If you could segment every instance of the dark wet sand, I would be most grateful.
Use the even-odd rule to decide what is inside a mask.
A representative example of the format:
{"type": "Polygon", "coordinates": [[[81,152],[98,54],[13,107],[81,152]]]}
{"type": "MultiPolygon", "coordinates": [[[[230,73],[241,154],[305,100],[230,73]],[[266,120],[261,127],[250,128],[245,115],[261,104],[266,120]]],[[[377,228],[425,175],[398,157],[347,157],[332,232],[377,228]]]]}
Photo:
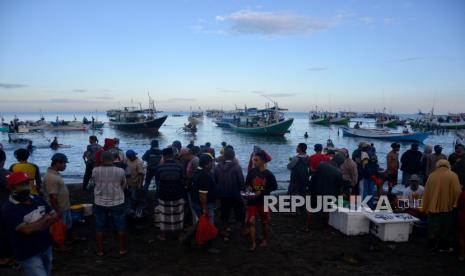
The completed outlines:
{"type": "MultiPolygon", "coordinates": [[[[84,223],[76,225],[77,236],[89,238],[88,240],[74,244],[71,250],[66,252],[55,252],[53,275],[223,275],[396,275],[465,275],[465,264],[458,262],[455,254],[429,253],[426,248],[426,239],[423,233],[414,233],[408,243],[385,243],[370,235],[355,237],[347,237],[336,231],[324,226],[322,219],[316,219],[312,233],[308,234],[300,231],[304,222],[304,217],[293,217],[283,214],[273,214],[271,224],[271,240],[267,249],[258,248],[254,253],[247,252],[248,241],[239,234],[239,226],[234,228],[229,242],[224,242],[220,239],[215,240],[215,245],[222,253],[213,256],[198,248],[188,249],[174,239],[162,242],[155,238],[158,232],[152,223],[151,214],[147,220],[129,227],[128,244],[129,254],[123,257],[118,256],[116,237],[111,233],[106,234],[106,256],[102,258],[95,257],[95,249],[93,219],[89,219],[84,223]]],[[[91,192],[83,193],[76,187],[70,187],[73,203],[91,202],[91,192]]],[[[8,269],[0,269],[0,276],[21,275],[20,272],[8,269]]]]}

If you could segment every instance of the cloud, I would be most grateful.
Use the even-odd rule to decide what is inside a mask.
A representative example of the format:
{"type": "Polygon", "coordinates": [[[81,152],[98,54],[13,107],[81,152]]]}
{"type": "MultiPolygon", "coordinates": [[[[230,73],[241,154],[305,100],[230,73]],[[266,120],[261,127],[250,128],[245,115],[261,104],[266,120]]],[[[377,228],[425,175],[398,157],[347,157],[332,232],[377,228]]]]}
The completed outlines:
{"type": "Polygon", "coordinates": [[[225,19],[225,17],[223,16],[219,16],[219,15],[215,17],[215,20],[218,21],[224,21],[225,19]]]}
{"type": "Polygon", "coordinates": [[[269,94],[263,94],[263,96],[274,98],[281,98],[288,97],[292,97],[298,95],[295,93],[271,93],[269,94]]]}
{"type": "Polygon", "coordinates": [[[262,35],[267,37],[293,35],[308,35],[316,32],[325,30],[331,27],[333,23],[314,19],[309,17],[289,12],[261,12],[246,10],[242,10],[230,14],[229,16],[217,16],[215,20],[229,22],[232,23],[226,33],[244,35],[262,35]]]}
{"type": "Polygon", "coordinates": [[[36,100],[5,100],[1,103],[26,104],[75,104],[73,105],[80,104],[86,104],[99,103],[106,102],[114,100],[114,98],[112,97],[108,97],[102,96],[104,97],[97,97],[84,99],[76,98],[55,98],[36,100]]]}
{"type": "Polygon", "coordinates": [[[364,24],[370,26],[374,24],[375,22],[375,18],[370,16],[363,16],[365,17],[360,17],[359,20],[364,24]]]}
{"type": "Polygon", "coordinates": [[[174,97],[176,98],[171,98],[164,100],[158,100],[157,102],[162,103],[166,103],[179,102],[177,103],[182,102],[191,102],[196,101],[196,98],[186,98],[188,97],[184,98],[180,97],[178,98],[174,97]]]}
{"type": "Polygon", "coordinates": [[[85,89],[74,89],[73,92],[80,93],[84,93],[88,91],[85,89]]]}
{"type": "Polygon", "coordinates": [[[11,89],[22,88],[27,87],[27,85],[14,83],[0,83],[0,88],[7,89],[11,89]]]}
{"type": "Polygon", "coordinates": [[[326,67],[311,67],[306,69],[308,70],[306,71],[324,71],[329,69],[326,67]]]}
{"type": "Polygon", "coordinates": [[[241,90],[227,89],[218,89],[218,92],[221,93],[239,93],[240,91],[241,90]]]}
{"type": "Polygon", "coordinates": [[[405,57],[407,58],[403,58],[390,60],[390,62],[405,63],[410,62],[414,62],[422,59],[422,57],[405,57]]]}

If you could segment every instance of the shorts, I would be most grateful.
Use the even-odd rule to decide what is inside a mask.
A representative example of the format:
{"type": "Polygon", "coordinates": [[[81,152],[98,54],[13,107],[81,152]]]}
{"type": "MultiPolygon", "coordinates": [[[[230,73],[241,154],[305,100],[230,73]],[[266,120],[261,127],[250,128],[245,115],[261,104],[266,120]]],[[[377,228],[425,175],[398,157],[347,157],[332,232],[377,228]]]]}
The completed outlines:
{"type": "Polygon", "coordinates": [[[73,221],[72,217],[71,210],[70,211],[69,209],[62,212],[62,223],[66,225],[67,227],[67,229],[71,229],[73,225],[73,221]]]}
{"type": "Polygon", "coordinates": [[[95,218],[95,226],[97,232],[102,232],[106,229],[108,216],[111,216],[113,221],[113,225],[118,232],[123,232],[126,228],[126,216],[125,207],[124,203],[119,205],[109,207],[96,205],[95,204],[93,210],[95,218]]]}
{"type": "Polygon", "coordinates": [[[250,205],[252,206],[247,206],[247,216],[246,221],[249,223],[253,221],[251,220],[257,218],[257,214],[260,216],[262,223],[266,223],[267,222],[270,220],[270,213],[269,211],[265,211],[263,206],[258,206],[250,205]]]}

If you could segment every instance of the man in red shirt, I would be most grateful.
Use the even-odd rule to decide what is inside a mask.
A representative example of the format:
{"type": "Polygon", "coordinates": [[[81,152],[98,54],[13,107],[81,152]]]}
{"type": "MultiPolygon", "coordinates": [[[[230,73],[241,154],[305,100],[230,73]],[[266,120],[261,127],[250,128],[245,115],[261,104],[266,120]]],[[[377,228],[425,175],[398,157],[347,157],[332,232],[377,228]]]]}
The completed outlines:
{"type": "Polygon", "coordinates": [[[320,163],[329,161],[330,159],[331,158],[327,155],[322,153],[323,149],[323,146],[320,144],[316,144],[314,147],[315,154],[311,155],[309,159],[309,165],[310,173],[313,174],[316,170],[320,164],[320,163]]]}

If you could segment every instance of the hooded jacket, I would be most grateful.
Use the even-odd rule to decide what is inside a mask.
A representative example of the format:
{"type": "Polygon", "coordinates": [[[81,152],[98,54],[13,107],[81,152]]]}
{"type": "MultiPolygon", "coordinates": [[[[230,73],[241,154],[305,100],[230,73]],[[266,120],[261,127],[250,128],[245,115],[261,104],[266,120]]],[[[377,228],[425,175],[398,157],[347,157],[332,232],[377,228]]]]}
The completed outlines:
{"type": "Polygon", "coordinates": [[[214,177],[217,184],[217,197],[235,197],[240,196],[240,192],[244,189],[244,184],[245,182],[243,173],[241,168],[239,164],[231,160],[227,160],[219,163],[214,170],[214,177]]]}
{"type": "Polygon", "coordinates": [[[406,173],[411,174],[419,174],[422,170],[422,158],[423,154],[420,151],[416,150],[410,150],[412,149],[408,150],[402,155],[401,160],[401,170],[406,173]]]}
{"type": "Polygon", "coordinates": [[[457,205],[457,201],[461,192],[461,188],[458,177],[456,174],[449,169],[450,165],[447,160],[438,160],[436,169],[431,173],[425,186],[422,204],[423,211],[426,213],[432,213],[451,212],[457,205]]]}

